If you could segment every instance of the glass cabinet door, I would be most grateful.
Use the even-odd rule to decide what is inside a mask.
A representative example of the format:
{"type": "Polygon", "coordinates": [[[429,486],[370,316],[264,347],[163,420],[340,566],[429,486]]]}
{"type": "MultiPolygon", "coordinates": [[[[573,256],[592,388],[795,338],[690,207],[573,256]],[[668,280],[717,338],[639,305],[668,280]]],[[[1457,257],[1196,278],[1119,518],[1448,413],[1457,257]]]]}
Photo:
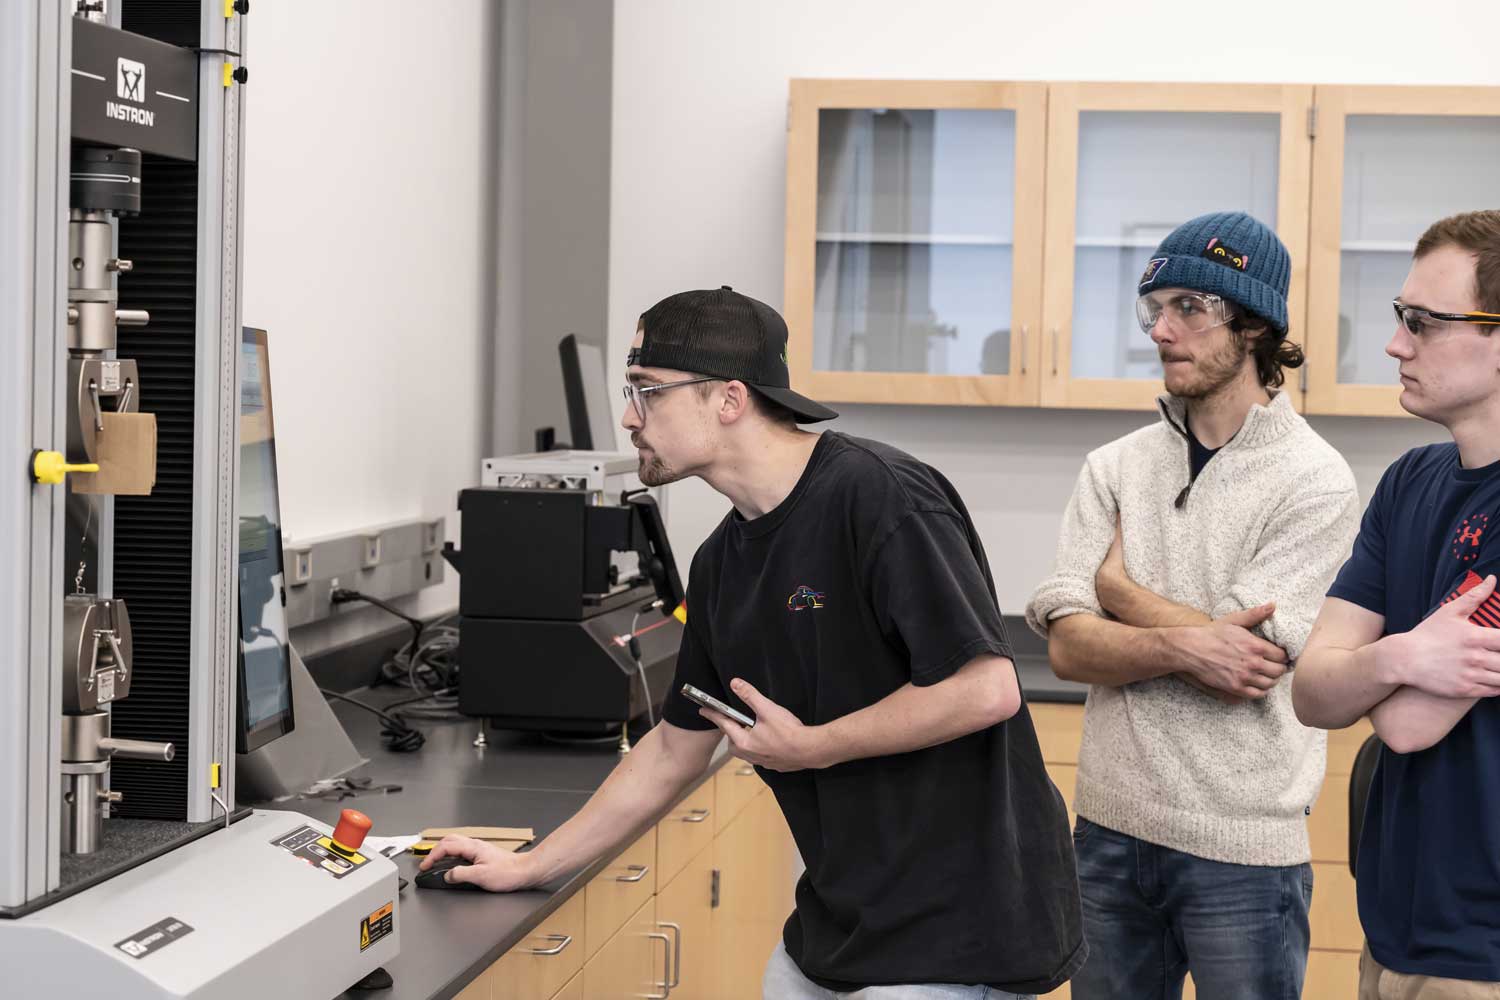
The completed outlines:
{"type": "Polygon", "coordinates": [[[1034,327],[1039,317],[1044,87],[1040,85],[802,80],[793,82],[788,152],[786,315],[791,333],[789,359],[795,388],[827,401],[1008,404],[1037,402],[1034,327]]]}
{"type": "Polygon", "coordinates": [[[1317,88],[1318,121],[1314,152],[1313,258],[1311,271],[1308,412],[1372,415],[1400,415],[1397,362],[1384,353],[1396,327],[1390,304],[1404,284],[1416,240],[1431,223],[1455,213],[1500,205],[1500,93],[1487,88],[1317,88]]]}
{"type": "Polygon", "coordinates": [[[1139,279],[1159,242],[1181,223],[1209,212],[1243,210],[1281,231],[1294,257],[1293,293],[1297,295],[1306,207],[1308,150],[1305,124],[1311,87],[1058,84],[1051,88],[1042,400],[1048,405],[1132,409],[1152,406],[1161,389],[1161,366],[1155,345],[1137,324],[1134,309],[1139,279]]]}

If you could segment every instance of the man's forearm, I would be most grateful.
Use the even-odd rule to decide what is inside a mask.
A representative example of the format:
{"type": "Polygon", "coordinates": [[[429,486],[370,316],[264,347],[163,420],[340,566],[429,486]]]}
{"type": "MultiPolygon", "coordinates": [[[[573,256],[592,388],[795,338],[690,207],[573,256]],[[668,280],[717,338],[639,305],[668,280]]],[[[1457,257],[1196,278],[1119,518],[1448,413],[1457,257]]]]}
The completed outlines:
{"type": "Polygon", "coordinates": [[[1298,718],[1304,725],[1325,729],[1341,729],[1352,725],[1395,693],[1402,685],[1394,675],[1388,644],[1391,636],[1354,649],[1325,646],[1316,641],[1316,631],[1293,671],[1293,706],[1298,718]]]}
{"type": "Polygon", "coordinates": [[[918,686],[909,683],[874,704],[817,728],[823,753],[818,766],[829,766],[854,760],[905,753],[939,745],[989,727],[1013,715],[1020,705],[1019,688],[1010,659],[987,655],[971,662],[952,676],[934,685],[918,686]]]}
{"type": "Polygon", "coordinates": [[[1479,700],[1446,698],[1407,686],[1399,689],[1374,707],[1369,713],[1376,733],[1389,748],[1398,753],[1410,753],[1429,748],[1442,740],[1479,700]]]}
{"type": "Polygon", "coordinates": [[[1051,621],[1049,628],[1049,657],[1054,671],[1060,678],[1083,683],[1116,686],[1171,674],[1185,667],[1164,629],[1143,628],[1107,620],[1091,614],[1076,614],[1051,621]]]}
{"type": "MultiPolygon", "coordinates": [[[[674,753],[659,726],[640,740],[581,809],[526,856],[532,865],[529,882],[538,886],[583,866],[622,842],[637,826],[666,808],[704,768],[709,755],[685,750],[674,753]]],[[[716,730],[701,736],[709,744],[709,754],[720,736],[716,730]]]]}
{"type": "Polygon", "coordinates": [[[1096,580],[1097,593],[1102,607],[1122,623],[1142,629],[1205,625],[1212,621],[1209,615],[1161,596],[1125,577],[1109,576],[1096,580]]]}

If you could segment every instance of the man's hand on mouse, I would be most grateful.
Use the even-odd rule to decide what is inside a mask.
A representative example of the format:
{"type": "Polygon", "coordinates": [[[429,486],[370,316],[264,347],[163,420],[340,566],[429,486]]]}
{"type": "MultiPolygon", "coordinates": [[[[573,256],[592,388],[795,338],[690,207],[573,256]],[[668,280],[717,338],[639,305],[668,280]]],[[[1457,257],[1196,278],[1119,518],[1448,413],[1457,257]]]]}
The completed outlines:
{"type": "Polygon", "coordinates": [[[472,883],[490,891],[505,892],[528,888],[534,884],[531,874],[528,855],[515,853],[492,844],[469,837],[450,835],[442,839],[419,866],[419,871],[427,871],[442,858],[459,858],[467,863],[444,872],[444,880],[451,883],[472,883]]]}

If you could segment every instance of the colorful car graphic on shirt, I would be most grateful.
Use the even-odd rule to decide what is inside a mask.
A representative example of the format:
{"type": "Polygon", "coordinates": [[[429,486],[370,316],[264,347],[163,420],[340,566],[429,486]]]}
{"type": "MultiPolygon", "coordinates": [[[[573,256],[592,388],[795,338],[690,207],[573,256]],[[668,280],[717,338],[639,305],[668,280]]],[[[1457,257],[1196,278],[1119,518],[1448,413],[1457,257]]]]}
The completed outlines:
{"type": "Polygon", "coordinates": [[[825,593],[814,590],[806,585],[800,585],[788,599],[787,604],[788,610],[795,612],[812,608],[822,608],[825,593]]]}

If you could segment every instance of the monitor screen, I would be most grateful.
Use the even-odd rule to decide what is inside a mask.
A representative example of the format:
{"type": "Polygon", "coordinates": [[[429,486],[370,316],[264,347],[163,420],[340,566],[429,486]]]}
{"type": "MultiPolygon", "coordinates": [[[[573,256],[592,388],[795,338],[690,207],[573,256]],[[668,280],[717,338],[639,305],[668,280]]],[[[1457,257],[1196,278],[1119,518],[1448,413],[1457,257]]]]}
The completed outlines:
{"type": "Polygon", "coordinates": [[[290,657],[285,609],[285,589],[268,351],[265,331],[244,328],[240,358],[240,453],[238,557],[240,653],[237,750],[245,754],[293,730],[290,657]]]}
{"type": "Polygon", "coordinates": [[[576,450],[615,451],[615,435],[603,351],[598,345],[581,341],[571,333],[558,344],[570,427],[570,446],[576,450]]]}

